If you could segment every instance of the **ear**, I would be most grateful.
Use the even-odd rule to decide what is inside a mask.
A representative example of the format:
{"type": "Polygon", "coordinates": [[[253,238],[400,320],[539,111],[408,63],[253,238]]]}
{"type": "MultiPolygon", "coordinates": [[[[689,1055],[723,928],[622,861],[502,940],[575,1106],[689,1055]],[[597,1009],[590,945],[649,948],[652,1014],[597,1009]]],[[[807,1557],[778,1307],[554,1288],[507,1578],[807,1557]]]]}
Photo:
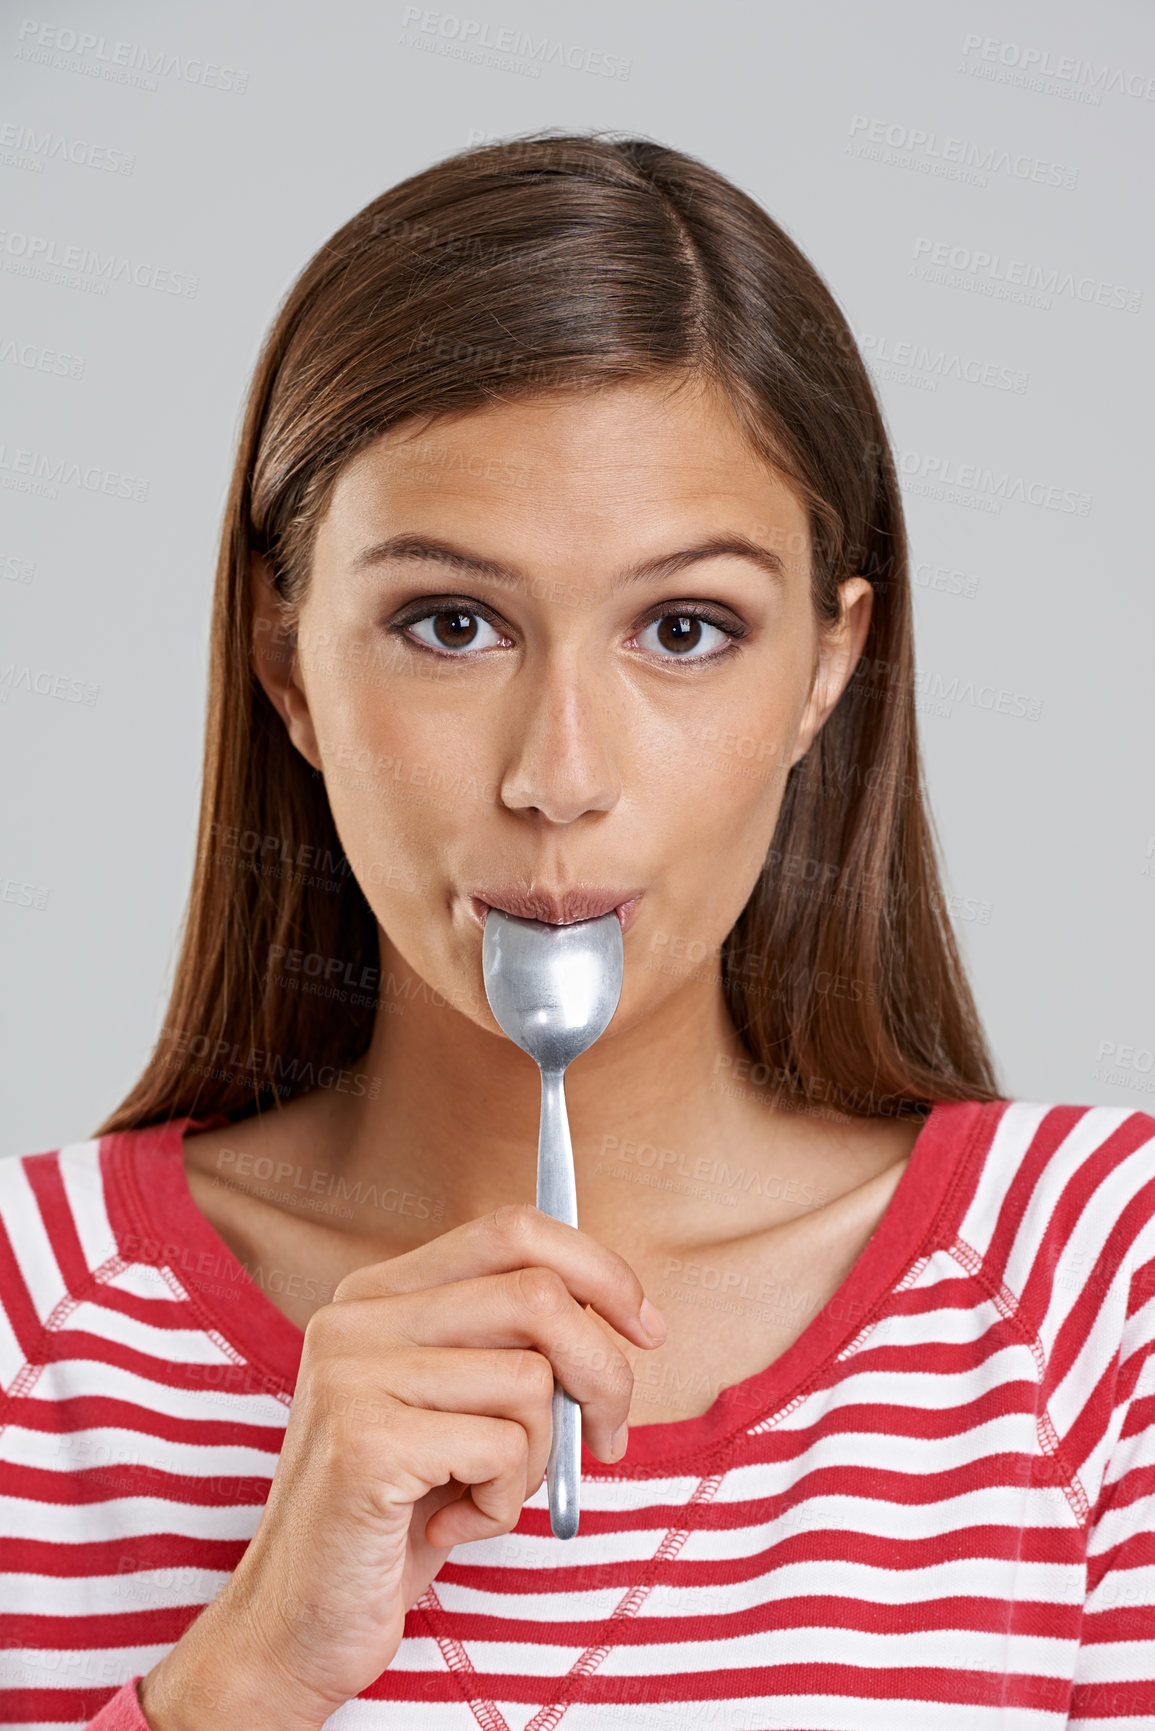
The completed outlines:
{"type": "Polygon", "coordinates": [[[253,619],[251,653],[253,671],[273,706],[283,720],[293,745],[315,769],[321,770],[321,760],[306,693],[300,681],[296,652],[296,632],[286,627],[272,579],[271,566],[266,556],[253,551],[250,555],[250,589],[253,619]]]}
{"type": "Polygon", "coordinates": [[[839,584],[841,613],[839,622],[831,629],[820,633],[816,666],[806,707],[801,721],[791,765],[804,756],[838,701],[863,651],[871,619],[874,591],[869,579],[855,575],[839,584]]]}

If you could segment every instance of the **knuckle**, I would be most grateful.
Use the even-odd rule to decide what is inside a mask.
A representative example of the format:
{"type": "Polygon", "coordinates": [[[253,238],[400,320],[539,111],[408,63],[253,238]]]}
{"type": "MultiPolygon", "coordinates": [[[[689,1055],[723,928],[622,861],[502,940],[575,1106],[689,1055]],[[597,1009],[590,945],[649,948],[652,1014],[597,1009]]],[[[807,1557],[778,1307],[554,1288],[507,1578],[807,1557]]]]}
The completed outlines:
{"type": "Polygon", "coordinates": [[[306,1352],[310,1360],[323,1359],[329,1356],[336,1341],[338,1331],[333,1326],[332,1304],[321,1306],[308,1318],[303,1332],[306,1352]]]}
{"type": "Polygon", "coordinates": [[[346,1367],[342,1361],[331,1356],[321,1358],[313,1365],[309,1382],[310,1408],[324,1413],[329,1420],[342,1415],[347,1407],[349,1391],[346,1367]]]}
{"type": "Polygon", "coordinates": [[[312,1357],[330,1357],[355,1347],[360,1318],[347,1306],[331,1301],[319,1307],[308,1319],[304,1331],[305,1341],[312,1357]]]}
{"type": "Polygon", "coordinates": [[[353,1270],[339,1281],[335,1288],[330,1302],[335,1303],[344,1301],[361,1296],[364,1284],[359,1278],[363,1270],[353,1270]]]}
{"type": "Polygon", "coordinates": [[[516,1474],[524,1474],[528,1462],[529,1448],[529,1437],[522,1425],[512,1421],[503,1424],[499,1446],[499,1450],[506,1471],[516,1474]]]}
{"type": "Polygon", "coordinates": [[[542,1354],[529,1349],[516,1349],[513,1355],[513,1379],[516,1388],[533,1398],[553,1398],[554,1376],[551,1364],[542,1354]]]}
{"type": "Polygon", "coordinates": [[[517,1270],[515,1275],[516,1289],[522,1305],[534,1315],[549,1317],[557,1315],[569,1302],[569,1294],[565,1283],[555,1271],[547,1267],[531,1266],[517,1270]]]}
{"type": "Polygon", "coordinates": [[[536,1231],[536,1225],[541,1216],[539,1210],[527,1203],[507,1203],[498,1206],[488,1218],[492,1234],[504,1243],[522,1244],[528,1242],[536,1231]]]}

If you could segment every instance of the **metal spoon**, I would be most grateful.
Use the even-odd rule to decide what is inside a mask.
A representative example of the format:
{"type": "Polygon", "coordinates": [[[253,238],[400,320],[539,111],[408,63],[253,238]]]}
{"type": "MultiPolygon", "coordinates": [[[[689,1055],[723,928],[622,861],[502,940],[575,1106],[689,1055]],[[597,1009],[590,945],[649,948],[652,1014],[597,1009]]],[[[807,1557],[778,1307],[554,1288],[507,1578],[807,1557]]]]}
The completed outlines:
{"type": "MultiPolygon", "coordinates": [[[[563,1081],[565,1068],[593,1044],[612,1019],[620,998],[624,967],[623,932],[616,912],[562,926],[519,918],[490,907],[486,917],[482,949],[483,982],[490,1007],[504,1033],[539,1064],[542,1092],[538,1153],[536,1206],[556,1219],[577,1227],[576,1185],[563,1081]]],[[[579,1524],[580,1406],[555,1379],[547,1479],[552,1531],[559,1538],[575,1537],[579,1524]]]]}

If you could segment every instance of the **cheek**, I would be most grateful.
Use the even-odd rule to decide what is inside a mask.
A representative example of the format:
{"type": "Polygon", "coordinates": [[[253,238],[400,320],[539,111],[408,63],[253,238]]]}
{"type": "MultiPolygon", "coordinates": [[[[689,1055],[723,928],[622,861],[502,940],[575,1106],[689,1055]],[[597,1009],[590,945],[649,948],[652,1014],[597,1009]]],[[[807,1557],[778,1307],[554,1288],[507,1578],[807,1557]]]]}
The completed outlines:
{"type": "Polygon", "coordinates": [[[714,789],[727,788],[744,804],[755,805],[762,799],[779,797],[789,766],[790,751],[793,743],[792,732],[785,721],[768,720],[765,724],[737,718],[723,718],[702,723],[693,766],[706,783],[714,789]]]}
{"type": "Polygon", "coordinates": [[[388,930],[418,918],[442,879],[457,838],[484,825],[493,805],[496,787],[481,757],[477,737],[445,701],[443,687],[367,667],[352,671],[347,663],[337,672],[316,672],[308,691],[328,798],[342,846],[379,922],[388,930]]]}

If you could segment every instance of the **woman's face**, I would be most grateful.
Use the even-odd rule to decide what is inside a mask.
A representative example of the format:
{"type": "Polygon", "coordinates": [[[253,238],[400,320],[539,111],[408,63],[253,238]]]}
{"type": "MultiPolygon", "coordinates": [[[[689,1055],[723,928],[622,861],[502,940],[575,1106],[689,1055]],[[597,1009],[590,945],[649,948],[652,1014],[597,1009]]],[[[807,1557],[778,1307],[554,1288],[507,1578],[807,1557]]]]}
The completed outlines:
{"type": "MultiPolygon", "coordinates": [[[[574,919],[640,894],[625,914],[626,974],[615,1030],[646,1014],[690,980],[703,981],[755,885],[771,842],[788,769],[805,751],[849,678],[869,624],[870,585],[860,577],[843,583],[843,627],[820,639],[809,596],[810,543],[805,509],[745,443],[722,398],[697,385],[674,394],[649,381],[506,404],[393,429],[345,467],[318,532],[311,582],[299,619],[295,666],[267,655],[257,664],[298,748],[323,776],[344,849],[390,946],[427,985],[480,1025],[496,1030],[480,981],[485,891],[524,915],[574,919]],[[550,904],[573,891],[605,892],[603,903],[550,904]]],[[[267,590],[257,561],[258,638],[269,617],[267,590]]]]}

